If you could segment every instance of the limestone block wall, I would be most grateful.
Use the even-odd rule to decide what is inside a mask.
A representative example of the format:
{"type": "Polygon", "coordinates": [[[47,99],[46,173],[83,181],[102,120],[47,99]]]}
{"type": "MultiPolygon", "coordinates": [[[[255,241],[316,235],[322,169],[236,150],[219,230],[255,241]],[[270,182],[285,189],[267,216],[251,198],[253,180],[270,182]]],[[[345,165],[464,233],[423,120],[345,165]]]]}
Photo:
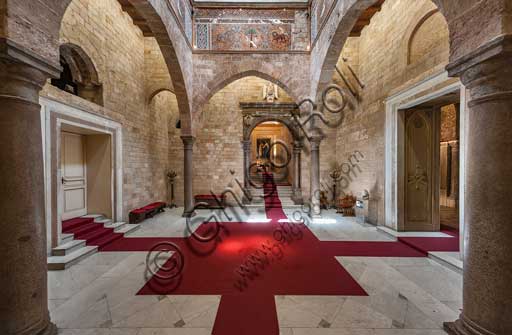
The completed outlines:
{"type": "Polygon", "coordinates": [[[146,90],[146,97],[149,99],[153,97],[162,90],[168,90],[174,92],[170,74],[159,46],[155,38],[151,37],[146,37],[144,40],[144,62],[145,66],[144,70],[146,90]]]}
{"type": "MultiPolygon", "coordinates": [[[[269,82],[257,77],[250,76],[238,80],[228,85],[213,95],[204,108],[200,117],[200,125],[194,148],[194,171],[193,186],[194,194],[209,194],[211,190],[219,194],[234,180],[230,172],[230,168],[236,171],[235,175],[242,183],[243,179],[243,152],[242,147],[243,131],[242,116],[239,106],[239,102],[251,102],[262,101],[262,87],[269,82]]],[[[279,102],[292,102],[291,98],[281,89],[279,89],[279,102]]]]}
{"type": "MultiPolygon", "coordinates": [[[[148,42],[116,0],[74,0],[70,5],[63,19],[60,42],[78,44],[92,60],[98,72],[99,80],[103,85],[103,95],[104,107],[93,111],[121,123],[123,127],[123,165],[124,169],[123,192],[123,204],[125,217],[130,210],[154,201],[167,199],[167,190],[166,173],[169,168],[168,145],[168,128],[172,107],[161,107],[161,101],[157,98],[151,109],[146,99],[146,70],[148,62],[145,58],[145,44],[155,45],[148,42]]],[[[60,99],[67,103],[91,110],[81,98],[62,92],[60,99]]],[[[49,94],[50,89],[46,88],[41,95],[49,94]]],[[[154,47],[152,53],[156,52],[154,47]]]]}
{"type": "MultiPolygon", "coordinates": [[[[154,96],[150,103],[150,114],[158,119],[162,124],[156,129],[161,131],[161,150],[159,158],[162,167],[167,166],[167,169],[162,168],[161,172],[165,175],[171,170],[176,172],[177,176],[175,180],[174,189],[175,203],[179,206],[183,206],[183,144],[181,138],[181,130],[176,128],[176,124],[179,119],[179,111],[176,96],[172,93],[168,91],[163,91],[154,96]],[[163,145],[165,140],[167,140],[167,145],[163,145]],[[165,134],[162,132],[166,130],[165,134]]],[[[170,203],[171,197],[171,193],[170,184],[166,188],[166,198],[170,203]]]]}
{"type": "Polygon", "coordinates": [[[384,146],[385,128],[385,99],[393,94],[442,70],[447,65],[449,52],[447,27],[440,14],[435,14],[432,21],[425,20],[425,16],[436,8],[430,0],[409,1],[405,0],[386,0],[381,11],[372,18],[371,24],[363,30],[361,37],[349,40],[342,53],[349,61],[366,87],[360,91],[361,96],[356,108],[347,112],[343,126],[337,130],[337,161],[347,161],[354,150],[358,150],[364,155],[359,164],[360,170],[347,189],[358,195],[365,189],[369,190],[371,198],[369,212],[370,219],[373,223],[384,224],[384,174],[385,150],[384,146]],[[420,32],[412,40],[413,50],[423,50],[421,54],[415,51],[414,62],[408,62],[411,38],[416,30],[420,32]],[[432,31],[428,34],[422,34],[421,22],[425,22],[432,31]],[[434,48],[425,48],[424,45],[434,45],[434,48]]]}

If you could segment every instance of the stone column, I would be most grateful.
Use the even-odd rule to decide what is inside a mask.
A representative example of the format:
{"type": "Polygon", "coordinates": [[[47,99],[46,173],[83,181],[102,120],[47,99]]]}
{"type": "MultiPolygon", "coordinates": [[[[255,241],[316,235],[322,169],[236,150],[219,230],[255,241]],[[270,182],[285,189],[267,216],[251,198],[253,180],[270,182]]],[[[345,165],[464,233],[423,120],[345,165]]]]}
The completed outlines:
{"type": "Polygon", "coordinates": [[[299,141],[295,141],[293,145],[293,164],[294,162],[293,171],[293,175],[292,198],[296,205],[297,204],[302,204],[303,202],[301,186],[301,161],[302,143],[299,141]]]}
{"type": "Polygon", "coordinates": [[[56,327],[50,321],[48,309],[47,284],[47,264],[44,189],[41,120],[39,100],[39,92],[49,76],[58,76],[58,69],[5,39],[0,41],[0,210],[2,217],[0,233],[0,334],[12,335],[57,334],[56,327]]]}
{"type": "Polygon", "coordinates": [[[498,335],[512,334],[512,242],[511,210],[512,206],[512,137],[510,131],[512,127],[512,35],[502,35],[456,62],[449,65],[448,69],[451,76],[460,76],[463,83],[470,91],[468,118],[469,123],[467,152],[466,177],[465,236],[465,243],[463,279],[463,310],[458,320],[452,323],[446,323],[445,328],[450,334],[465,335],[498,335]]]}
{"type": "Polygon", "coordinates": [[[451,184],[450,188],[451,192],[449,198],[453,200],[458,204],[459,190],[459,141],[453,141],[450,143],[451,151],[451,178],[450,182],[451,184]]]}
{"type": "Polygon", "coordinates": [[[321,216],[320,199],[320,154],[319,152],[320,144],[324,136],[318,135],[314,135],[310,137],[311,155],[311,169],[310,184],[312,215],[313,218],[317,218],[321,216]]]}
{"type": "Polygon", "coordinates": [[[250,176],[251,154],[251,140],[244,140],[242,141],[243,147],[243,158],[244,180],[244,192],[243,201],[244,203],[248,203],[251,201],[250,197],[251,195],[250,188],[250,176]]]}
{"type": "Polygon", "coordinates": [[[189,135],[181,136],[184,147],[184,171],[183,169],[184,181],[183,183],[184,187],[184,208],[183,217],[192,216],[195,214],[193,210],[194,206],[193,189],[192,181],[193,175],[193,145],[195,141],[195,137],[189,135]]]}

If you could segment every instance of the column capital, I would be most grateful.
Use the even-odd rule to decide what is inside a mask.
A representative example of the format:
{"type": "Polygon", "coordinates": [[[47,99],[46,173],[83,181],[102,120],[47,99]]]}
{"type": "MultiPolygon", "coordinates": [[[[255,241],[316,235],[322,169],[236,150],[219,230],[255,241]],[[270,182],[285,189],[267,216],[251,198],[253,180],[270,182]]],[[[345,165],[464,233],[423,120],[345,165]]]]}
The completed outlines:
{"type": "Polygon", "coordinates": [[[39,93],[48,78],[53,77],[58,77],[61,71],[60,67],[50,63],[48,61],[6,38],[0,38],[0,97],[21,100],[32,103],[38,103],[39,99],[39,93]]]}
{"type": "Polygon", "coordinates": [[[319,150],[320,145],[325,136],[321,135],[314,135],[312,136],[311,136],[309,140],[310,140],[311,150],[319,150]]]}
{"type": "Polygon", "coordinates": [[[471,91],[471,97],[470,106],[493,100],[512,99],[512,70],[510,66],[510,60],[512,57],[512,34],[507,34],[498,36],[470,53],[451,63],[447,67],[450,76],[460,76],[462,83],[471,91]]]}
{"type": "Polygon", "coordinates": [[[179,137],[181,138],[184,145],[186,149],[188,148],[192,148],[193,145],[196,139],[194,136],[188,135],[183,135],[179,137]]]}

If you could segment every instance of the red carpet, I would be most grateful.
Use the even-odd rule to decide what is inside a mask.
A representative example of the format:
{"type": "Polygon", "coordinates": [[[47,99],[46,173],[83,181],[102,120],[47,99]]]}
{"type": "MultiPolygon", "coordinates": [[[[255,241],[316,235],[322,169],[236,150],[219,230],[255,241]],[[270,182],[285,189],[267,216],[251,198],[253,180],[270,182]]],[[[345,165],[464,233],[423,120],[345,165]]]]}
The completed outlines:
{"type": "Polygon", "coordinates": [[[423,237],[399,237],[397,240],[417,250],[426,254],[430,251],[437,251],[458,252],[460,248],[459,239],[459,232],[454,230],[442,230],[440,231],[452,237],[433,238],[423,237]]]}
{"type": "MultiPolygon", "coordinates": [[[[287,218],[282,209],[276,189],[270,177],[265,185],[266,216],[272,221],[268,223],[223,222],[220,236],[216,240],[209,243],[200,243],[191,238],[122,238],[104,247],[103,251],[148,251],[158,242],[167,241],[177,244],[182,250],[185,260],[185,267],[179,278],[165,282],[153,276],[139,291],[138,295],[222,295],[213,330],[213,335],[279,335],[279,330],[274,299],[274,295],[320,295],[363,296],[367,294],[335,258],[335,256],[412,257],[425,257],[426,254],[399,242],[320,242],[306,226],[279,223],[278,220],[287,218]]],[[[207,224],[199,227],[199,233],[209,228],[207,224]]]]}
{"type": "Polygon", "coordinates": [[[103,224],[99,223],[95,223],[93,218],[76,218],[62,221],[62,233],[70,233],[74,234],[74,240],[86,240],[86,245],[91,246],[98,246],[100,251],[101,249],[110,243],[123,237],[123,234],[115,233],[113,228],[105,228],[103,224]]]}

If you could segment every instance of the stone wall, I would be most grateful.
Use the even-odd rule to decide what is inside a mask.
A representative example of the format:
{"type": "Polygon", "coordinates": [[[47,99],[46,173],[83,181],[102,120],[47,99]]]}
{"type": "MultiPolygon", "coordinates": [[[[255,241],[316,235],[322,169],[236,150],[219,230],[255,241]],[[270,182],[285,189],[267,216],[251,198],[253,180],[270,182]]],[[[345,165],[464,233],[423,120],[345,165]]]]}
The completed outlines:
{"type": "MultiPolygon", "coordinates": [[[[157,98],[151,109],[146,102],[146,83],[145,38],[116,0],[74,0],[70,5],[65,15],[61,29],[60,43],[72,43],[81,47],[93,61],[103,87],[104,108],[93,109],[81,98],[59,91],[59,100],[101,114],[122,124],[123,128],[123,202],[125,219],[130,210],[158,200],[165,200],[167,196],[167,186],[165,174],[169,168],[168,163],[168,126],[172,115],[169,108],[161,107],[161,101],[157,98]]],[[[53,87],[43,89],[42,95],[52,95],[53,87]]]]}
{"type": "MultiPolygon", "coordinates": [[[[161,129],[167,128],[167,134],[161,134],[162,143],[161,141],[162,150],[160,159],[162,163],[166,163],[167,169],[163,164],[161,172],[166,175],[169,171],[175,171],[177,175],[174,186],[175,203],[179,206],[183,206],[183,154],[183,144],[180,137],[181,133],[181,129],[175,128],[179,118],[179,111],[176,96],[172,93],[168,91],[162,91],[154,96],[150,103],[150,114],[159,116],[162,123],[161,129]],[[167,139],[167,146],[163,143],[167,139]],[[162,149],[165,145],[165,151],[162,149]],[[168,125],[165,128],[164,124],[168,125]]],[[[166,198],[170,203],[171,199],[171,191],[169,187],[166,191],[166,198]]]]}
{"type": "Polygon", "coordinates": [[[369,190],[371,199],[369,211],[370,219],[373,223],[384,224],[384,172],[385,150],[384,146],[385,130],[385,99],[394,93],[442,70],[448,61],[448,32],[445,22],[439,21],[439,17],[434,17],[437,23],[434,27],[427,19],[427,22],[433,31],[429,34],[416,34],[414,42],[415,50],[423,50],[423,54],[419,55],[416,51],[414,62],[408,62],[409,41],[414,31],[418,31],[418,25],[435,7],[431,1],[427,0],[410,1],[406,0],[386,0],[381,11],[374,16],[370,25],[363,30],[361,37],[349,39],[342,53],[342,57],[348,58],[348,62],[354,69],[361,80],[367,86],[360,90],[360,100],[353,109],[347,109],[343,126],[337,130],[337,161],[345,162],[356,149],[364,155],[359,164],[360,169],[346,190],[358,195],[365,189],[369,190]],[[426,49],[421,45],[435,45],[438,47],[426,49]]]}
{"type": "Polygon", "coordinates": [[[146,96],[148,100],[150,99],[163,90],[168,90],[174,93],[171,77],[159,46],[155,38],[147,37],[144,40],[144,57],[145,69],[144,67],[146,90],[146,96]]]}

